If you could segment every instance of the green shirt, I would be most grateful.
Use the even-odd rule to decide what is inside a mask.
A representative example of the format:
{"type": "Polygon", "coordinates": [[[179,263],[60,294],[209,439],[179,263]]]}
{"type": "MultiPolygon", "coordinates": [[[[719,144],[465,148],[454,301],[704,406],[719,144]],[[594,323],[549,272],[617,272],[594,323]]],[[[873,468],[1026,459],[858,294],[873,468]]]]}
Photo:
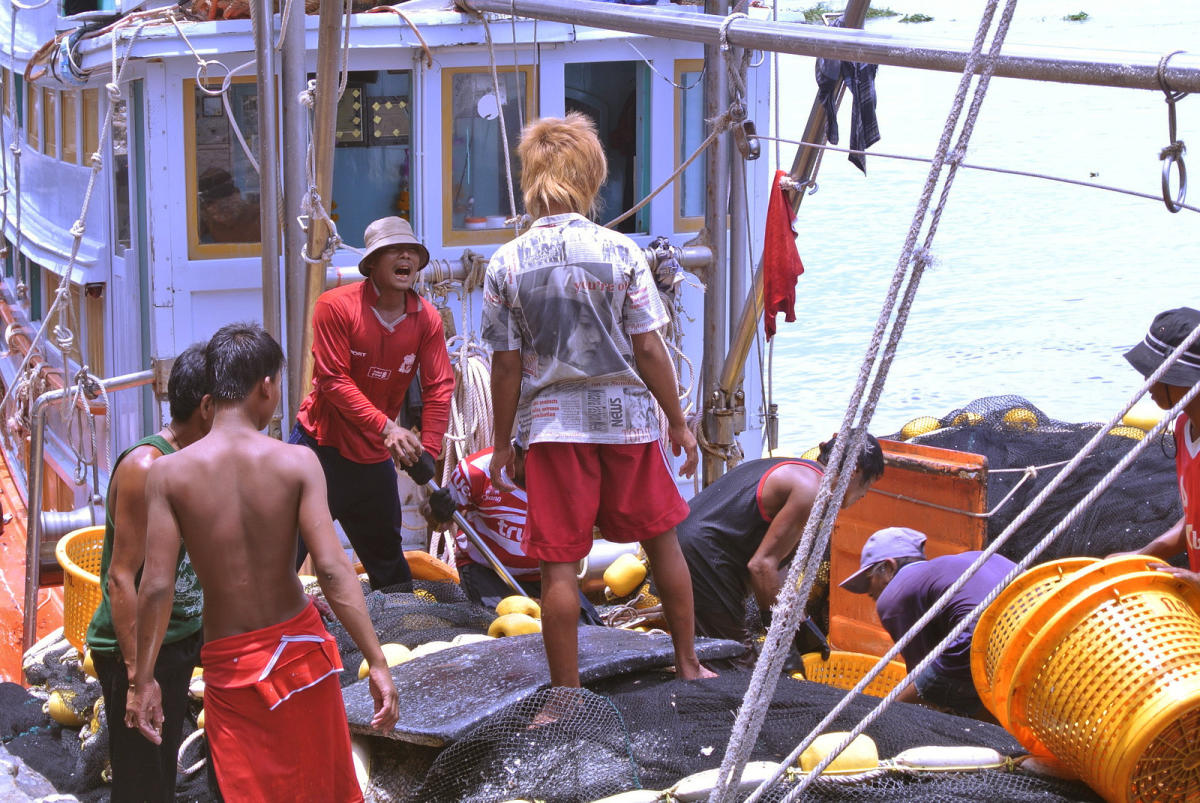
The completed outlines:
{"type": "MultiPolygon", "coordinates": [[[[174,599],[170,618],[163,643],[173,643],[196,633],[202,625],[203,596],[197,577],[185,550],[181,546],[176,571],[174,599]]],[[[109,567],[112,559],[114,524],[112,516],[116,500],[111,492],[106,501],[105,532],[101,556],[100,579],[102,599],[89,625],[85,642],[91,650],[107,653],[120,653],[120,648],[116,638],[107,584],[109,567]]],[[[156,434],[147,437],[122,452],[112,470],[113,477],[121,462],[131,451],[143,445],[152,446],[164,455],[173,453],[177,450],[162,437],[156,434]]],[[[140,583],[140,569],[137,578],[140,583]]]]}

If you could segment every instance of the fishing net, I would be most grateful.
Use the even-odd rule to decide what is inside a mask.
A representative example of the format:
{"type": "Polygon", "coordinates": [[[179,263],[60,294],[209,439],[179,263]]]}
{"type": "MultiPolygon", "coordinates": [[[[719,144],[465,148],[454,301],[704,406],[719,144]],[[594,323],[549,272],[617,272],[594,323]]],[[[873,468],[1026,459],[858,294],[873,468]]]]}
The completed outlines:
{"type": "MultiPolygon", "coordinates": [[[[380,643],[399,643],[410,648],[432,641],[447,641],[463,633],[486,634],[488,627],[495,618],[495,612],[470,602],[457,583],[414,580],[414,592],[387,593],[364,588],[366,606],[380,643]]],[[[363,656],[345,629],[327,609],[323,614],[324,623],[337,642],[344,668],[340,678],[341,686],[358,681],[358,669],[363,656]]]]}
{"type": "Polygon", "coordinates": [[[440,803],[504,801],[516,798],[535,799],[549,803],[595,800],[627,790],[640,788],[638,772],[631,750],[629,734],[617,708],[610,701],[585,689],[546,688],[494,715],[461,740],[444,750],[433,764],[420,787],[410,796],[411,803],[440,803]]]}
{"type": "MultiPolygon", "coordinates": [[[[1051,419],[1021,396],[983,397],[928,423],[937,430],[911,438],[912,442],[984,455],[988,461],[988,510],[994,509],[1015,487],[1015,494],[988,519],[988,541],[998,536],[1062,469],[1062,464],[1078,452],[1102,426],[1096,423],[1074,424],[1051,419]],[[1036,468],[1036,474],[1022,481],[1030,467],[1036,468]]],[[[1173,525],[1182,514],[1175,476],[1174,444],[1168,432],[1160,443],[1150,445],[1040,557],[1041,562],[1072,556],[1102,557],[1114,552],[1138,549],[1173,525]]],[[[1010,538],[999,552],[1012,559],[1019,560],[1133,447],[1142,431],[1125,425],[1114,429],[1063,485],[1010,538]]]]}

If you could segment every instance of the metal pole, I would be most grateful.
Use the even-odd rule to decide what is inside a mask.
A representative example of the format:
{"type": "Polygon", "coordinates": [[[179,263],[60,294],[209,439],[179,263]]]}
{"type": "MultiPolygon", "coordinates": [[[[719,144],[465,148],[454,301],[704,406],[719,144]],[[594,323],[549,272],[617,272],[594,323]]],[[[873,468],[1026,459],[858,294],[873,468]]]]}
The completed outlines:
{"type": "MultiPolygon", "coordinates": [[[[343,17],[341,4],[327,1],[320,5],[318,44],[317,87],[314,107],[313,146],[315,154],[315,181],[317,190],[327,212],[332,202],[332,175],[336,129],[337,91],[338,72],[342,48],[341,43],[343,17]]],[[[311,383],[313,368],[311,319],[316,300],[323,291],[325,282],[325,263],[307,264],[302,321],[300,388],[307,389],[311,383]]],[[[324,249],[328,232],[323,222],[314,219],[309,222],[308,249],[310,255],[320,254],[324,249]]]]}
{"type": "MultiPolygon", "coordinates": [[[[306,243],[306,237],[299,220],[301,201],[305,191],[305,170],[307,127],[307,112],[298,97],[306,86],[306,18],[297,4],[289,15],[283,32],[282,62],[280,66],[282,120],[283,230],[285,319],[283,328],[286,338],[286,352],[294,355],[301,346],[304,330],[308,323],[305,304],[307,267],[301,256],[306,243]]],[[[286,415],[289,419],[294,416],[306,390],[302,383],[303,359],[293,359],[288,362],[288,390],[286,415]]]]}
{"type": "MultiPolygon", "coordinates": [[[[32,429],[30,442],[27,501],[27,534],[22,643],[23,651],[28,650],[36,639],[37,613],[37,596],[40,585],[40,571],[44,477],[45,421],[49,404],[63,399],[71,388],[61,388],[41,394],[33,403],[31,410],[32,429]]],[[[109,392],[146,385],[154,382],[154,370],[149,370],[102,380],[98,383],[109,392]]]]}
{"type": "MultiPolygon", "coordinates": [[[[719,447],[727,444],[732,435],[730,416],[716,414],[717,409],[724,407],[717,397],[717,381],[725,350],[727,331],[727,311],[728,253],[727,226],[729,206],[729,136],[723,135],[716,140],[706,153],[707,180],[704,230],[701,237],[713,251],[712,268],[704,298],[704,329],[702,367],[705,412],[703,423],[705,437],[710,444],[719,447]]],[[[713,120],[726,111],[729,103],[728,78],[721,51],[716,44],[707,44],[704,49],[705,66],[704,95],[706,120],[713,120]]],[[[705,451],[703,462],[703,481],[706,486],[719,477],[724,469],[723,460],[705,451]]],[[[728,13],[728,0],[705,0],[706,13],[723,16],[728,13]]]]}
{"type": "Polygon", "coordinates": [[[259,180],[263,321],[264,327],[277,341],[281,340],[279,280],[279,204],[277,111],[275,77],[275,53],[274,49],[271,0],[255,0],[251,3],[252,23],[257,63],[257,99],[259,180]]]}
{"type": "MultiPolygon", "coordinates": [[[[756,330],[763,311],[763,266],[761,259],[756,267],[751,288],[742,307],[739,319],[732,331],[729,350],[717,386],[726,393],[731,393],[743,379],[746,360],[755,341],[756,330]]],[[[797,212],[806,193],[807,184],[814,179],[818,170],[821,151],[817,148],[803,146],[798,149],[789,175],[802,189],[789,195],[793,215],[797,212]]],[[[823,144],[826,140],[826,112],[819,100],[815,98],[803,134],[803,141],[823,144]]],[[[862,26],[870,0],[851,0],[843,16],[843,26],[852,28],[862,26]]],[[[840,83],[835,89],[839,105],[844,89],[840,83]]]]}
{"type": "MultiPolygon", "coordinates": [[[[958,73],[964,71],[971,43],[927,37],[885,35],[849,29],[738,18],[727,27],[727,41],[734,46],[758,50],[958,73]]],[[[722,17],[671,10],[661,6],[646,8],[580,0],[458,0],[476,10],[710,44],[719,43],[722,17]]],[[[997,60],[995,76],[1002,77],[1161,91],[1158,79],[1158,64],[1164,53],[1082,49],[1005,43],[1004,52],[997,60]]],[[[1176,91],[1200,92],[1200,53],[1180,53],[1170,58],[1163,74],[1169,86],[1176,91]]]]}

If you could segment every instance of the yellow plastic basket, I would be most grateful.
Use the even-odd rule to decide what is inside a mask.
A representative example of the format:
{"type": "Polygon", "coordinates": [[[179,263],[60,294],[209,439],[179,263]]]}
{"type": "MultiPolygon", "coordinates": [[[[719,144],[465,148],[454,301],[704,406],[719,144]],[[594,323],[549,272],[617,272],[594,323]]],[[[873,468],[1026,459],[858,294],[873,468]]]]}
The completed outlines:
{"type": "Polygon", "coordinates": [[[997,718],[1001,725],[1007,727],[1005,706],[997,704],[993,697],[999,669],[1004,664],[1009,648],[1016,644],[1020,650],[1024,642],[1039,626],[1032,617],[1042,599],[1077,571],[1098,562],[1091,558],[1068,558],[1035,566],[1019,576],[1003,590],[980,617],[974,631],[970,654],[973,680],[982,702],[997,718]]]}
{"type": "Polygon", "coordinates": [[[64,572],[63,626],[65,639],[82,652],[85,648],[85,639],[88,626],[102,599],[99,576],[105,527],[101,526],[91,526],[70,532],[56,543],[56,557],[64,572]]]}
{"type": "Polygon", "coordinates": [[[1200,799],[1200,740],[1196,735],[1200,713],[1200,590],[1163,572],[1143,569],[1117,573],[1115,568],[1133,566],[1128,558],[1111,560],[1080,572],[1038,605],[1037,620],[1043,623],[1018,653],[1015,666],[1003,666],[997,674],[994,696],[1008,703],[1007,716],[1019,738],[1032,752],[1044,747],[1108,801],[1192,801],[1200,799]]]}
{"type": "MultiPolygon", "coordinates": [[[[825,684],[846,690],[852,689],[879,660],[877,656],[841,651],[832,651],[827,662],[820,653],[809,653],[802,656],[804,679],[825,684]]],[[[886,696],[907,674],[905,664],[900,661],[892,661],[864,690],[865,694],[880,697],[886,696]]]]}

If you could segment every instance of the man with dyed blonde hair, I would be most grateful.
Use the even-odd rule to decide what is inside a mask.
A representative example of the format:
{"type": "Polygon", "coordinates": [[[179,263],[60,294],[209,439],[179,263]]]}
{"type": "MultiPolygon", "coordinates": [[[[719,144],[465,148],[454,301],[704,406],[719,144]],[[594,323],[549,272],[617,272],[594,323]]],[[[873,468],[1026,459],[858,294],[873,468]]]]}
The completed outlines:
{"type": "Polygon", "coordinates": [[[593,122],[583,114],[572,112],[564,118],[546,118],[532,122],[523,133],[517,152],[523,167],[521,186],[526,209],[534,219],[549,216],[551,208],[560,207],[588,216],[595,213],[595,200],[607,174],[607,162],[593,122]]]}
{"type": "Polygon", "coordinates": [[[590,552],[595,525],[609,541],[640,541],[649,559],[673,638],[677,673],[686,680],[713,675],[696,658],[691,581],[674,529],[689,511],[674,483],[660,437],[655,401],[664,409],[675,454],[687,453],[680,474],[690,477],[697,464],[696,440],[686,426],[677,395],[673,368],[658,330],[669,321],[640,248],[625,236],[598,226],[587,219],[606,174],[604,155],[591,121],[577,113],[562,119],[535,120],[524,130],[518,152],[522,162],[522,189],[527,209],[536,218],[530,231],[500,248],[490,260],[485,285],[484,337],[493,348],[494,449],[489,471],[495,487],[512,491],[514,471],[513,426],[526,449],[525,476],[528,510],[522,541],[526,554],[539,560],[542,580],[543,632],[552,686],[579,686],[577,624],[579,614],[576,563],[590,552]]]}

